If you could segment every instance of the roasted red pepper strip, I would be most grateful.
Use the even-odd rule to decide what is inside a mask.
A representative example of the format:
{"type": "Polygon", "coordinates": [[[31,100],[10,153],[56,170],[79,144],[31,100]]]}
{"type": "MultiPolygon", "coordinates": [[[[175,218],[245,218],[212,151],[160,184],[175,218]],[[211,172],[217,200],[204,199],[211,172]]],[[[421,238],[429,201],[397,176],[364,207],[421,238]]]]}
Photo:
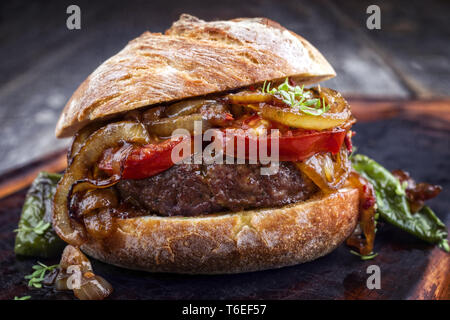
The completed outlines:
{"type": "MultiPolygon", "coordinates": [[[[330,152],[334,154],[338,153],[346,135],[345,129],[336,129],[332,131],[310,131],[300,130],[288,131],[282,134],[278,139],[279,161],[302,161],[320,152],[330,152]]],[[[225,135],[226,139],[230,144],[230,140],[234,138],[234,155],[237,156],[236,146],[245,144],[246,158],[250,158],[249,151],[250,142],[258,147],[257,152],[259,156],[259,146],[261,142],[267,143],[267,153],[270,157],[271,144],[273,143],[273,139],[270,135],[260,137],[237,130],[228,130],[225,135]],[[267,141],[262,141],[264,139],[267,141]]]]}
{"type": "MultiPolygon", "coordinates": [[[[177,138],[179,139],[167,140],[158,144],[151,144],[143,146],[134,147],[132,151],[123,160],[122,166],[123,170],[121,176],[122,179],[141,179],[153,176],[168,169],[174,165],[171,156],[172,151],[174,147],[183,141],[183,137],[177,138]]],[[[113,172],[118,169],[114,168],[113,163],[114,153],[110,151],[106,151],[103,156],[99,164],[99,168],[109,174],[119,174],[119,172],[113,172]]]]}
{"type": "MultiPolygon", "coordinates": [[[[180,138],[177,140],[167,140],[158,144],[151,144],[133,148],[125,157],[121,162],[121,166],[113,165],[119,151],[106,150],[99,164],[99,168],[109,174],[120,174],[119,168],[122,168],[122,179],[143,179],[157,174],[170,168],[174,164],[171,158],[171,152],[176,145],[184,140],[180,138]]],[[[279,161],[301,161],[319,152],[328,152],[337,153],[340,149],[345,137],[346,133],[345,129],[336,129],[332,131],[313,131],[297,130],[284,132],[279,139],[279,161]]],[[[268,154],[270,156],[271,145],[273,141],[271,137],[264,137],[246,133],[236,129],[232,129],[226,131],[224,146],[226,150],[226,144],[227,140],[234,139],[234,145],[235,155],[237,154],[236,150],[240,143],[245,143],[245,157],[249,159],[249,146],[250,142],[258,146],[262,141],[262,139],[266,139],[268,154]]]]}

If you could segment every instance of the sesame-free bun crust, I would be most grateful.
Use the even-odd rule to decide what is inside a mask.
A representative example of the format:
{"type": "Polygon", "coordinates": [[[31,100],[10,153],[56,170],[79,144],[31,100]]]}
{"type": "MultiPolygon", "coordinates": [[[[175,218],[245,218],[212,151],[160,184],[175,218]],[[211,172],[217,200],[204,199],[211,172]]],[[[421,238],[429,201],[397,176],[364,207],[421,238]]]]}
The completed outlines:
{"type": "Polygon", "coordinates": [[[266,80],[275,81],[290,77],[297,82],[306,84],[315,83],[335,76],[335,72],[319,51],[303,38],[284,28],[277,23],[265,18],[245,18],[226,21],[206,22],[195,17],[183,14],[165,34],[146,32],[132,41],[122,50],[99,66],[79,87],[67,103],[57,124],[56,137],[70,137],[87,124],[98,119],[113,117],[127,111],[146,106],[245,87],[254,84],[262,83],[266,80]]]}
{"type": "Polygon", "coordinates": [[[168,217],[148,216],[126,219],[115,219],[116,231],[105,240],[91,240],[81,249],[90,256],[107,263],[131,269],[143,270],[151,272],[163,272],[197,274],[237,273],[277,268],[301,263],[313,260],[330,252],[346,239],[354,229],[358,219],[359,194],[357,189],[346,188],[332,194],[325,195],[320,194],[307,201],[279,208],[254,210],[228,214],[211,215],[199,217],[168,217]]]}

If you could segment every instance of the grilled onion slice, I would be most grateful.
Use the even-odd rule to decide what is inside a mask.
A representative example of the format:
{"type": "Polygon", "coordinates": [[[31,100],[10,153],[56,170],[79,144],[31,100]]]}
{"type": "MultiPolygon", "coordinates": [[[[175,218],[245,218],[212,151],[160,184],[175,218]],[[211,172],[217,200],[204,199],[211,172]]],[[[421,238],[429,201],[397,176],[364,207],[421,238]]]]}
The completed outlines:
{"type": "Polygon", "coordinates": [[[344,184],[347,179],[351,169],[350,162],[348,159],[348,151],[343,146],[335,156],[330,153],[322,153],[316,154],[304,161],[296,163],[299,169],[304,173],[324,192],[332,192],[340,188],[344,184]]]}
{"type": "Polygon", "coordinates": [[[233,120],[232,116],[229,112],[228,106],[225,105],[217,101],[197,99],[185,102],[183,101],[168,107],[165,114],[166,117],[153,118],[148,116],[144,117],[144,123],[147,127],[150,133],[160,137],[170,137],[175,129],[184,129],[190,132],[192,136],[194,133],[194,123],[197,121],[201,121],[203,132],[215,126],[223,126],[228,124],[230,120],[233,120]]]}
{"type": "Polygon", "coordinates": [[[333,128],[343,124],[350,116],[350,112],[345,111],[338,113],[333,113],[327,112],[320,115],[314,115],[306,114],[301,111],[291,108],[284,108],[266,104],[260,104],[259,113],[262,118],[280,123],[287,126],[295,128],[301,128],[311,130],[324,130],[333,128]]]}
{"type": "Polygon", "coordinates": [[[351,112],[348,104],[342,96],[337,92],[328,88],[313,88],[308,91],[314,93],[314,98],[319,98],[324,100],[326,105],[329,106],[329,110],[318,115],[306,113],[297,108],[288,106],[279,99],[273,95],[260,93],[230,94],[225,98],[232,104],[245,105],[252,110],[257,111],[262,118],[280,123],[287,126],[295,128],[301,128],[311,130],[324,130],[333,128],[342,125],[347,121],[351,119],[351,112]]]}
{"type": "MultiPolygon", "coordinates": [[[[68,243],[79,247],[86,240],[86,234],[83,226],[78,222],[70,219],[68,209],[70,191],[72,187],[77,181],[82,180],[89,176],[89,169],[91,169],[100,157],[105,149],[118,146],[123,141],[142,145],[151,142],[145,127],[141,123],[128,121],[112,123],[98,130],[89,137],[75,156],[58,185],[57,189],[55,193],[53,209],[53,227],[59,236],[68,243]]],[[[91,186],[95,187],[95,183],[91,186]]]]}
{"type": "Polygon", "coordinates": [[[206,104],[210,104],[215,103],[215,100],[195,99],[192,99],[188,100],[184,100],[173,104],[169,106],[165,109],[165,115],[170,118],[173,117],[183,116],[195,113],[204,105],[206,104]]]}
{"type": "Polygon", "coordinates": [[[202,121],[202,130],[208,130],[211,126],[207,120],[203,119],[202,115],[198,113],[194,114],[187,115],[170,118],[163,118],[148,124],[147,127],[150,132],[155,135],[159,137],[170,137],[174,130],[182,128],[188,131],[192,134],[194,133],[194,125],[195,121],[202,121]]]}
{"type": "Polygon", "coordinates": [[[241,92],[243,93],[231,94],[230,94],[226,96],[226,100],[232,104],[245,105],[250,104],[267,103],[271,103],[274,99],[273,95],[268,94],[259,92],[241,92]]]}
{"type": "Polygon", "coordinates": [[[102,300],[109,296],[113,290],[112,286],[103,278],[94,274],[90,261],[88,259],[78,248],[68,245],[64,250],[60,263],[60,270],[55,283],[55,290],[73,290],[75,296],[81,300],[102,300]]]}
{"type": "Polygon", "coordinates": [[[74,294],[78,299],[83,300],[103,300],[111,294],[113,290],[112,286],[101,276],[94,275],[86,280],[83,278],[82,284],[79,289],[75,288],[73,290],[74,294]]]}
{"type": "Polygon", "coordinates": [[[99,123],[93,123],[86,126],[80,130],[76,133],[73,139],[67,156],[68,156],[68,163],[70,164],[73,158],[79,151],[88,137],[94,132],[98,130],[100,128],[105,125],[105,124],[101,122],[99,123]]]}
{"type": "Polygon", "coordinates": [[[85,215],[95,212],[101,209],[108,208],[116,208],[118,204],[117,196],[113,188],[108,188],[106,189],[98,189],[90,190],[82,195],[81,198],[76,196],[71,202],[70,217],[74,217],[78,219],[85,215]],[[76,203],[75,204],[73,200],[76,199],[76,203]]]}
{"type": "Polygon", "coordinates": [[[329,109],[327,112],[317,115],[308,114],[294,108],[284,108],[264,103],[260,104],[259,112],[263,118],[281,123],[290,127],[301,128],[312,130],[323,130],[333,128],[341,125],[351,119],[351,112],[348,104],[342,96],[337,92],[331,89],[325,88],[315,88],[311,90],[316,92],[320,98],[324,100],[329,109]]]}

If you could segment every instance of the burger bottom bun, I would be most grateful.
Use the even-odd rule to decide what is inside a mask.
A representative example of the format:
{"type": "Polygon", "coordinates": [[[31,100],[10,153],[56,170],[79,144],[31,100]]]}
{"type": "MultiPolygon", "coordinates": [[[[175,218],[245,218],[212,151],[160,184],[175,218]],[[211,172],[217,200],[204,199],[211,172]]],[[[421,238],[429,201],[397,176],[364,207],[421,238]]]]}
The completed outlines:
{"type": "Polygon", "coordinates": [[[211,215],[199,217],[170,217],[148,216],[126,219],[115,219],[116,228],[112,235],[102,240],[89,240],[81,249],[90,256],[107,263],[126,268],[155,272],[164,272],[194,274],[211,274],[236,273],[278,268],[310,261],[329,253],[347,238],[355,228],[358,218],[359,194],[357,189],[344,188],[335,193],[326,195],[320,194],[307,201],[279,208],[252,210],[235,213],[211,215]]]}

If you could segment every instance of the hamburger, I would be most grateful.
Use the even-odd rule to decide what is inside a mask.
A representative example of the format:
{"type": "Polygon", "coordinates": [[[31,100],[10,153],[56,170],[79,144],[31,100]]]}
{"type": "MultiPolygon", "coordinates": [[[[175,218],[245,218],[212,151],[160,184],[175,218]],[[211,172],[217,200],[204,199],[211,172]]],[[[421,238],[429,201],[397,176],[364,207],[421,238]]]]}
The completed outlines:
{"type": "Polygon", "coordinates": [[[57,138],[74,137],[68,153],[68,167],[56,190],[53,208],[53,227],[60,238],[98,260],[122,267],[147,271],[198,274],[238,273],[282,267],[307,262],[327,254],[346,240],[362,254],[371,254],[374,237],[374,190],[368,182],[351,169],[350,158],[353,119],[349,105],[337,91],[319,86],[305,87],[335,77],[335,71],[319,51],[303,38],[266,18],[247,18],[209,22],[184,14],[164,34],[147,32],[128,43],[124,49],[100,65],[77,89],[66,105],[56,127],[57,138]],[[215,161],[205,160],[206,150],[215,161]],[[211,151],[211,144],[222,147],[211,151]]]}

